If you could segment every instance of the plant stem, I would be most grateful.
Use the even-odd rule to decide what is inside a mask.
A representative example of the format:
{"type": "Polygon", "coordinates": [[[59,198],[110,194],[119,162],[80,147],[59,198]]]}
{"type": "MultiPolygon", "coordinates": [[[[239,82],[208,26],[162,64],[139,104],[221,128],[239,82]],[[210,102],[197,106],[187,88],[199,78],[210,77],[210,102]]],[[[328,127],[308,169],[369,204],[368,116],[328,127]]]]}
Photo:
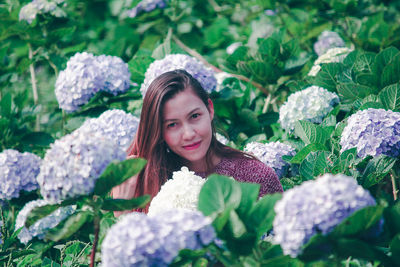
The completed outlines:
{"type": "Polygon", "coordinates": [[[99,232],[99,217],[98,212],[95,212],[94,223],[94,239],[91,253],[90,258],[91,258],[90,267],[94,267],[95,265],[95,256],[97,247],[99,232]]]}
{"type": "MultiPolygon", "coordinates": [[[[223,72],[222,70],[215,66],[211,64],[201,55],[196,51],[192,49],[187,46],[178,38],[174,35],[172,35],[173,40],[177,43],[178,47],[179,46],[192,56],[196,58],[204,64],[212,69],[216,72],[218,73],[223,72]]],[[[244,81],[251,83],[254,87],[258,88],[261,91],[267,96],[271,93],[264,87],[260,84],[251,80],[248,78],[244,76],[236,74],[230,73],[229,74],[238,79],[244,81]]]]}
{"type": "MultiPolygon", "coordinates": [[[[29,67],[31,78],[32,89],[33,93],[34,105],[37,106],[38,104],[38,91],[36,82],[36,78],[34,66],[33,62],[32,62],[29,67]]],[[[35,131],[39,131],[40,129],[40,118],[38,114],[36,115],[35,130],[35,131]]],[[[33,58],[33,53],[32,46],[29,42],[28,44],[29,50],[29,59],[32,60],[33,58]]]]}
{"type": "Polygon", "coordinates": [[[393,196],[395,201],[397,200],[397,195],[398,191],[396,183],[396,180],[397,176],[396,178],[395,174],[393,170],[391,170],[390,174],[392,185],[393,192],[393,196]]]}

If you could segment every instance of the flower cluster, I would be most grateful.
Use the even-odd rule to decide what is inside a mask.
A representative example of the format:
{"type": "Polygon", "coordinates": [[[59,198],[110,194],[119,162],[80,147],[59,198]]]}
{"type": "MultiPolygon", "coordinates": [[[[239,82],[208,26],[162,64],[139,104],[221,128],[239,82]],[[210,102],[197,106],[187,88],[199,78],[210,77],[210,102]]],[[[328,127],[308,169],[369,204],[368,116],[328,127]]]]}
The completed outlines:
{"type": "Polygon", "coordinates": [[[55,141],[47,151],[37,179],[40,186],[42,196],[47,200],[53,203],[69,198],[92,193],[97,179],[111,162],[115,160],[120,161],[126,159],[126,152],[112,140],[97,132],[80,130],[65,136],[60,139],[55,141]]]}
{"type": "Polygon", "coordinates": [[[60,108],[68,112],[76,111],[79,107],[85,104],[99,91],[104,91],[114,95],[125,92],[130,86],[130,73],[127,64],[117,57],[104,55],[96,56],[90,53],[82,52],[84,53],[76,53],[67,63],[67,68],[60,73],[57,79],[55,92],[60,108]]]}
{"type": "Polygon", "coordinates": [[[315,123],[321,123],[323,119],[333,108],[333,106],[339,102],[339,97],[334,93],[328,91],[321,87],[315,86],[311,86],[303,90],[294,93],[289,96],[287,101],[282,105],[279,111],[279,121],[283,129],[290,131],[294,130],[295,122],[299,120],[306,120],[315,123]]]}
{"type": "Polygon", "coordinates": [[[158,8],[162,9],[166,7],[167,3],[168,0],[143,0],[139,2],[135,7],[124,12],[123,17],[128,17],[133,18],[137,16],[139,14],[143,12],[149,12],[157,8],[158,8]]]}
{"type": "Polygon", "coordinates": [[[206,180],[201,177],[196,175],[186,167],[182,167],[180,171],[173,172],[173,177],[169,180],[161,187],[160,191],[153,199],[149,207],[148,215],[156,215],[166,210],[184,209],[193,210],[197,210],[197,206],[200,192],[202,186],[203,186],[206,180]]]}
{"type": "Polygon", "coordinates": [[[229,140],[223,135],[219,133],[216,133],[216,137],[217,141],[218,141],[223,144],[226,145],[229,143],[229,140]]]}
{"type": "Polygon", "coordinates": [[[345,43],[338,33],[331,31],[323,31],[319,36],[317,42],[314,43],[314,51],[318,54],[316,55],[320,56],[326,53],[329,49],[334,48],[345,47],[345,43]]]}
{"type": "Polygon", "coordinates": [[[307,181],[298,186],[284,192],[282,199],[277,202],[274,208],[276,215],[273,222],[274,236],[274,241],[281,246],[285,254],[295,257],[302,252],[301,247],[314,235],[319,233],[328,234],[337,225],[356,211],[365,207],[376,205],[375,201],[368,191],[359,186],[356,180],[351,177],[340,174],[336,175],[326,174],[314,180],[307,181]]]}
{"type": "Polygon", "coordinates": [[[368,108],[370,109],[359,111],[348,118],[347,125],[343,130],[340,142],[342,147],[341,152],[356,146],[358,156],[362,158],[368,155],[374,156],[378,156],[382,154],[394,157],[398,157],[400,154],[400,113],[389,110],[368,108]]]}
{"type": "Polygon", "coordinates": [[[123,150],[126,150],[132,141],[135,135],[138,128],[139,122],[138,118],[122,110],[116,109],[112,110],[109,110],[103,113],[97,118],[93,118],[86,121],[84,123],[77,131],[97,132],[103,134],[107,137],[111,139],[116,141],[123,150]]]}
{"type": "Polygon", "coordinates": [[[296,154],[295,149],[288,145],[280,142],[272,142],[264,144],[256,142],[250,142],[244,147],[244,151],[249,153],[257,157],[261,161],[268,166],[274,169],[279,178],[286,176],[290,164],[282,159],[282,156],[293,156],[296,154]]]}
{"type": "Polygon", "coordinates": [[[143,96],[144,97],[149,86],[154,79],[160,75],[166,72],[175,70],[179,69],[183,69],[193,76],[196,80],[197,79],[204,89],[209,92],[215,90],[217,83],[215,76],[213,71],[207,68],[201,62],[194,58],[187,55],[181,54],[171,54],[160,60],[157,60],[150,64],[145,74],[145,78],[140,90],[143,96]]]}
{"type": "Polygon", "coordinates": [[[345,47],[334,47],[336,48],[331,48],[327,50],[327,52],[322,55],[318,57],[308,74],[310,76],[316,76],[319,71],[320,71],[321,67],[322,64],[327,63],[342,62],[347,55],[353,50],[345,47]]]}
{"type": "Polygon", "coordinates": [[[19,197],[21,191],[30,191],[34,190],[38,188],[38,183],[36,179],[39,173],[40,169],[40,165],[42,160],[34,154],[27,152],[21,153],[15,150],[11,149],[7,149],[0,153],[0,199],[5,199],[10,200],[10,199],[19,197]]]}
{"type": "Polygon", "coordinates": [[[22,7],[19,13],[19,21],[24,20],[31,24],[38,14],[44,14],[49,13],[53,16],[58,17],[62,17],[66,16],[66,14],[58,5],[64,2],[64,0],[33,0],[33,1],[29,3],[22,7]]]}
{"type": "Polygon", "coordinates": [[[102,244],[102,263],[104,267],[123,266],[168,266],[178,254],[181,249],[190,249],[195,250],[211,243],[215,238],[215,232],[211,225],[211,219],[202,215],[199,211],[181,210],[169,210],[154,217],[150,217],[142,213],[135,212],[122,216],[122,219],[110,228],[102,244]]]}
{"type": "Polygon", "coordinates": [[[28,228],[24,227],[28,215],[34,208],[41,207],[51,203],[46,202],[48,201],[39,199],[27,203],[18,214],[16,219],[15,228],[17,230],[22,227],[24,228],[19,232],[18,237],[21,243],[27,244],[32,238],[36,237],[40,239],[43,239],[48,230],[55,227],[62,221],[74,212],[76,208],[75,206],[68,206],[59,208],[53,212],[49,215],[37,221],[32,225],[28,228]]]}

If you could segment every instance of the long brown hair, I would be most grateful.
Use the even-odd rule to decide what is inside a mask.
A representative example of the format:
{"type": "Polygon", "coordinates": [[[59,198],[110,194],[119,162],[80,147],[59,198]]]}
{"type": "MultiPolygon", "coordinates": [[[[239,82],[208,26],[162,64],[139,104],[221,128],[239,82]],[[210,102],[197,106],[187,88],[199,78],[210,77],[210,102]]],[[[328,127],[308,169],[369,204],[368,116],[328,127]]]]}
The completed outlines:
{"type": "MultiPolygon", "coordinates": [[[[135,197],[148,194],[153,197],[159,192],[161,185],[165,183],[168,178],[172,176],[172,172],[178,170],[183,164],[183,159],[171,151],[167,153],[167,145],[163,138],[162,132],[163,120],[162,110],[165,103],[179,93],[189,88],[200,98],[207,108],[209,108],[208,95],[199,82],[184,70],[175,70],[163,74],[157,77],[150,85],[144,97],[139,126],[134,140],[128,149],[128,155],[139,157],[146,159],[147,163],[145,167],[138,175],[136,186],[135,197]]],[[[240,151],[224,145],[217,140],[215,136],[215,128],[212,124],[213,133],[211,143],[206,155],[206,162],[209,171],[213,168],[211,160],[212,154],[222,157],[247,157],[248,155],[240,151]]],[[[147,212],[148,207],[141,210],[147,212]]]]}

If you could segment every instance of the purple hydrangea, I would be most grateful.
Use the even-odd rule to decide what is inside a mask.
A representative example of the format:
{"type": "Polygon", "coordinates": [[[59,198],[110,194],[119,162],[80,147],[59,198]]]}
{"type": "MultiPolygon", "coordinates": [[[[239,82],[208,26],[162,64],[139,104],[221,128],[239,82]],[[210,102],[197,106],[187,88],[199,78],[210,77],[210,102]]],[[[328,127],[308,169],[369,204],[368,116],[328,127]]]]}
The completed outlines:
{"type": "Polygon", "coordinates": [[[97,118],[90,119],[85,122],[78,130],[79,131],[98,132],[103,134],[107,137],[116,141],[120,145],[121,149],[125,150],[128,148],[134,137],[138,128],[139,122],[138,118],[122,110],[115,109],[113,110],[109,110],[103,113],[97,118]]]}
{"type": "Polygon", "coordinates": [[[19,13],[19,21],[24,20],[31,24],[38,14],[44,14],[48,13],[56,17],[62,17],[66,16],[66,14],[58,5],[64,2],[64,0],[55,0],[51,1],[45,0],[33,0],[33,1],[27,4],[22,7],[19,13]]]}
{"type": "Polygon", "coordinates": [[[136,17],[139,14],[143,12],[149,12],[157,8],[158,8],[162,9],[166,7],[168,0],[142,0],[133,8],[126,11],[125,12],[124,16],[132,18],[136,17]]]}
{"type": "Polygon", "coordinates": [[[274,242],[281,246],[285,254],[295,257],[302,252],[302,246],[309,241],[312,236],[319,233],[327,234],[333,230],[333,228],[356,211],[368,206],[374,206],[376,203],[370,193],[358,184],[356,180],[351,177],[340,174],[336,175],[326,174],[314,180],[306,181],[300,185],[284,192],[282,199],[277,202],[274,208],[276,215],[273,222],[274,236],[274,242]]]}
{"type": "Polygon", "coordinates": [[[394,157],[398,157],[400,154],[400,113],[389,110],[368,108],[370,109],[359,111],[348,118],[347,125],[343,130],[340,142],[342,147],[341,152],[351,148],[356,147],[358,156],[362,158],[368,155],[374,156],[378,156],[382,154],[394,157]]]}
{"type": "Polygon", "coordinates": [[[193,76],[194,78],[198,80],[204,89],[209,92],[213,91],[217,86],[217,81],[212,70],[205,67],[206,66],[196,59],[187,55],[181,54],[171,54],[160,60],[157,60],[150,64],[146,72],[144,81],[141,86],[140,90],[144,98],[144,96],[149,86],[154,79],[160,75],[166,72],[175,70],[179,69],[183,69],[193,76]]]}
{"type": "Polygon", "coordinates": [[[38,183],[36,179],[39,173],[40,169],[40,165],[42,160],[34,154],[27,152],[21,153],[17,151],[12,149],[8,149],[3,151],[0,155],[0,199],[5,200],[9,200],[20,196],[20,191],[30,191],[34,190],[38,188],[38,183]]]}
{"type": "Polygon", "coordinates": [[[54,203],[69,198],[92,193],[97,179],[112,161],[123,161],[126,157],[126,153],[115,141],[104,136],[103,133],[81,130],[65,136],[60,139],[55,141],[47,151],[42,164],[40,172],[37,178],[41,191],[42,196],[50,202],[54,203]]]}
{"type": "Polygon", "coordinates": [[[212,220],[202,215],[199,211],[179,210],[169,210],[154,217],[150,217],[145,214],[135,212],[122,216],[121,220],[112,226],[109,230],[102,244],[102,266],[106,267],[119,266],[168,266],[178,254],[180,250],[185,248],[195,250],[211,243],[216,237],[215,232],[211,224],[212,220]]]}
{"type": "Polygon", "coordinates": [[[319,36],[317,42],[314,43],[314,51],[318,54],[316,55],[320,56],[326,53],[329,49],[337,47],[345,47],[345,43],[338,33],[331,31],[323,31],[319,36]]]}
{"type": "Polygon", "coordinates": [[[81,53],[76,53],[67,63],[67,68],[59,73],[56,83],[56,87],[55,92],[60,108],[68,112],[72,112],[78,110],[80,106],[86,104],[94,95],[100,91],[104,91],[116,95],[124,92],[129,89],[130,83],[130,74],[127,64],[117,57],[101,55],[102,56],[95,56],[90,53],[85,52],[81,53]]]}
{"type": "Polygon", "coordinates": [[[34,236],[40,239],[43,239],[48,230],[57,226],[60,222],[66,218],[74,212],[76,208],[75,206],[68,206],[59,208],[53,212],[49,215],[37,221],[27,229],[24,225],[28,215],[34,208],[44,206],[51,203],[44,200],[39,199],[27,203],[21,210],[18,214],[16,220],[15,225],[15,229],[17,230],[22,227],[24,228],[19,232],[18,237],[21,243],[27,244],[34,236]]]}
{"type": "Polygon", "coordinates": [[[321,123],[323,119],[333,108],[335,104],[339,103],[339,97],[335,94],[321,87],[315,86],[311,86],[303,90],[296,92],[290,95],[285,103],[281,107],[279,111],[279,121],[284,129],[288,131],[293,131],[295,126],[295,122],[301,120],[306,120],[315,123],[321,123]]]}
{"type": "Polygon", "coordinates": [[[271,142],[266,144],[255,142],[250,142],[244,147],[244,151],[250,153],[256,157],[265,164],[270,167],[274,169],[279,178],[281,178],[287,175],[287,172],[290,166],[290,164],[282,159],[283,156],[294,156],[296,153],[294,148],[289,145],[279,142],[271,142]]]}

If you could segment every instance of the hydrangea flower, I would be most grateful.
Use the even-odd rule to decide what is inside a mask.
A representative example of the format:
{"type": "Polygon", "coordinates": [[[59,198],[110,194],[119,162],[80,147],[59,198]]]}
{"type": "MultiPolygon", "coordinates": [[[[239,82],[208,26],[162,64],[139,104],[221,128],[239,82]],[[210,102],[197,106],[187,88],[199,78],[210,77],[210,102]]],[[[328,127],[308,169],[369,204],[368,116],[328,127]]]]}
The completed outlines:
{"type": "Polygon", "coordinates": [[[389,110],[368,108],[370,109],[359,111],[348,118],[347,125],[343,130],[340,142],[342,152],[351,148],[356,147],[358,156],[362,158],[368,155],[374,156],[378,156],[382,154],[394,157],[398,157],[400,154],[400,113],[389,110]]]}
{"type": "Polygon", "coordinates": [[[152,199],[149,209],[148,214],[151,215],[155,215],[160,213],[166,210],[184,209],[193,210],[197,210],[197,207],[200,191],[206,180],[201,177],[196,175],[186,167],[182,167],[180,171],[173,172],[172,178],[162,185],[159,193],[152,199]]]}
{"type": "Polygon", "coordinates": [[[42,160],[34,154],[27,152],[21,153],[15,150],[11,149],[7,149],[0,153],[0,199],[4,199],[8,200],[19,197],[22,190],[27,191],[31,191],[36,189],[39,187],[36,179],[39,173],[40,169],[40,165],[42,160]]]}
{"type": "Polygon", "coordinates": [[[125,159],[126,155],[125,151],[112,140],[97,132],[79,130],[81,131],[75,131],[55,141],[47,151],[42,164],[40,172],[37,178],[41,191],[42,196],[47,200],[53,203],[69,198],[92,193],[97,179],[112,161],[121,161],[125,159]]]}
{"type": "Polygon", "coordinates": [[[76,207],[74,205],[59,208],[53,212],[49,215],[37,221],[27,229],[24,225],[28,215],[33,209],[39,207],[44,206],[51,203],[44,200],[39,199],[39,200],[30,201],[24,206],[18,214],[16,219],[15,228],[17,230],[22,227],[23,227],[18,236],[21,243],[27,244],[32,238],[36,237],[40,239],[43,239],[48,230],[56,226],[75,211],[76,207]]]}
{"type": "Polygon", "coordinates": [[[214,73],[211,69],[206,68],[206,66],[195,58],[182,54],[171,54],[160,60],[157,60],[151,63],[146,72],[144,81],[141,86],[140,90],[143,96],[144,96],[149,86],[154,79],[160,75],[166,72],[175,70],[179,69],[183,69],[193,76],[196,80],[197,79],[204,89],[209,92],[215,90],[217,83],[214,73]]]}
{"type": "Polygon", "coordinates": [[[264,144],[257,142],[250,142],[244,147],[244,151],[249,153],[257,157],[261,161],[268,166],[274,169],[279,178],[284,177],[287,173],[290,164],[282,159],[282,156],[293,156],[296,154],[295,149],[288,145],[280,142],[272,142],[264,144]]]}
{"type": "Polygon", "coordinates": [[[318,41],[314,43],[314,50],[317,54],[319,56],[325,54],[328,50],[332,48],[345,47],[345,43],[338,33],[331,31],[323,31],[318,37],[318,41]]]}
{"type": "Polygon", "coordinates": [[[234,53],[235,50],[239,47],[243,45],[242,42],[235,42],[231,44],[226,48],[226,53],[230,55],[234,53]]]}
{"type": "Polygon", "coordinates": [[[19,13],[19,21],[24,20],[31,24],[38,14],[44,14],[49,13],[53,16],[58,17],[62,17],[66,16],[66,14],[58,5],[64,2],[64,0],[33,0],[33,1],[29,3],[22,7],[19,13]]]}
{"type": "Polygon", "coordinates": [[[85,52],[81,53],[77,53],[67,61],[67,68],[59,73],[56,83],[56,87],[55,92],[60,108],[68,112],[76,111],[81,106],[85,104],[99,91],[104,91],[116,95],[124,92],[129,89],[130,83],[130,74],[127,64],[117,57],[101,55],[102,56],[95,56],[90,53],[85,52]]]}
{"type": "Polygon", "coordinates": [[[202,215],[199,211],[179,210],[170,210],[153,217],[148,216],[145,214],[135,212],[122,216],[120,221],[113,225],[109,230],[102,244],[102,266],[106,267],[121,266],[168,266],[178,254],[181,249],[199,249],[215,240],[215,232],[211,225],[211,219],[202,215]]]}
{"type": "Polygon", "coordinates": [[[77,130],[79,131],[98,132],[113,140],[117,142],[122,149],[125,150],[128,148],[134,137],[138,128],[139,123],[139,119],[131,114],[125,112],[125,111],[117,109],[112,110],[108,110],[103,113],[97,118],[93,118],[85,121],[84,124],[77,130]]]}
{"type": "Polygon", "coordinates": [[[335,104],[339,103],[339,97],[335,94],[321,87],[315,86],[311,86],[303,90],[294,93],[290,95],[285,103],[281,107],[279,111],[279,121],[284,129],[291,132],[294,128],[296,121],[305,120],[315,123],[321,123],[323,119],[333,108],[335,104]]]}
{"type": "MultiPolygon", "coordinates": [[[[137,16],[139,14],[143,12],[149,12],[157,8],[158,8],[162,9],[166,7],[168,0],[142,0],[133,8],[126,11],[125,10],[124,17],[128,17],[133,18],[137,16]]],[[[131,2],[133,1],[129,1],[127,2],[131,2]]]]}
{"type": "Polygon", "coordinates": [[[216,133],[216,139],[221,143],[225,145],[227,145],[229,141],[225,136],[219,133],[216,133]]]}
{"type": "Polygon", "coordinates": [[[274,236],[274,242],[281,246],[285,254],[295,257],[302,252],[301,247],[314,235],[319,233],[328,234],[337,225],[356,211],[365,207],[376,205],[375,201],[368,191],[358,185],[356,180],[351,177],[340,174],[336,175],[326,174],[314,180],[306,181],[300,185],[284,192],[282,199],[277,202],[274,208],[276,215],[273,222],[274,236]]]}
{"type": "Polygon", "coordinates": [[[320,70],[323,63],[327,63],[342,62],[347,55],[352,51],[352,49],[344,47],[334,47],[336,48],[331,48],[327,50],[327,52],[322,55],[318,57],[308,74],[310,76],[316,76],[317,74],[320,70]]]}

